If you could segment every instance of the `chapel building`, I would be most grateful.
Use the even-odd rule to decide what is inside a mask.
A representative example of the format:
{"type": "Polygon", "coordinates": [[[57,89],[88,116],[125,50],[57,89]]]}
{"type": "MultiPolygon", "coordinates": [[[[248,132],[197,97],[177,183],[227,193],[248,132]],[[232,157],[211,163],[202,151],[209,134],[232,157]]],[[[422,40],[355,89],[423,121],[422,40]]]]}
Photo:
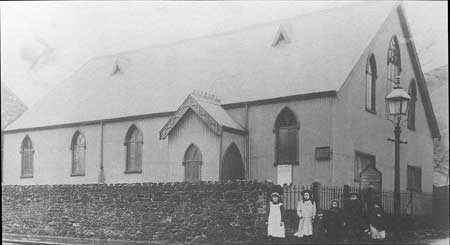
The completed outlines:
{"type": "Polygon", "coordinates": [[[401,147],[401,189],[431,192],[433,183],[433,138],[441,137],[404,9],[400,3],[378,2],[331,9],[224,33],[94,58],[61,83],[44,98],[6,128],[4,137],[3,184],[33,185],[38,184],[58,184],[205,181],[236,179],[270,180],[278,183],[311,184],[314,180],[326,185],[374,186],[378,189],[392,190],[394,181],[394,144],[386,140],[393,137],[393,124],[387,119],[385,97],[391,91],[396,77],[400,76],[401,85],[411,96],[407,121],[402,126],[402,140],[409,142],[401,147]]]}

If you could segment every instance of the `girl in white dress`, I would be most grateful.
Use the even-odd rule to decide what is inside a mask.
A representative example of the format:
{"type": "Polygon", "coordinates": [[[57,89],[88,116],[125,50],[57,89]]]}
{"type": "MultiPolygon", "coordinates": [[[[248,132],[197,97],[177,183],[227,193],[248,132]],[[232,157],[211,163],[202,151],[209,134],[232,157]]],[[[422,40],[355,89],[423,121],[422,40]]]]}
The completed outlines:
{"type": "Polygon", "coordinates": [[[280,195],[275,192],[271,194],[271,200],[268,207],[269,209],[267,213],[268,213],[267,226],[268,237],[271,238],[285,238],[284,219],[284,210],[283,203],[280,202],[280,195]]]}
{"type": "Polygon", "coordinates": [[[316,214],[316,207],[314,202],[311,198],[311,192],[308,190],[304,190],[306,191],[302,191],[302,200],[299,201],[297,207],[297,214],[299,218],[299,223],[298,232],[294,234],[295,235],[293,236],[310,238],[312,236],[313,232],[313,220],[316,214]]]}

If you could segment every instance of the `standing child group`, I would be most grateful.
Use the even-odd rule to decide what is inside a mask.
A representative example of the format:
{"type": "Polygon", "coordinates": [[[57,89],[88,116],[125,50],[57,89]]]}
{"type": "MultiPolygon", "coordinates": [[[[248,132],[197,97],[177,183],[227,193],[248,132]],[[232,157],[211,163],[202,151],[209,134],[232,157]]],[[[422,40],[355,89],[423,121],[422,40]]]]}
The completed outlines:
{"type": "MultiPolygon", "coordinates": [[[[381,204],[376,202],[369,209],[369,214],[367,218],[364,214],[362,206],[357,193],[350,193],[350,198],[344,204],[344,209],[341,209],[339,200],[333,200],[329,209],[325,211],[320,210],[316,210],[316,204],[309,189],[301,193],[302,197],[297,206],[297,215],[299,219],[298,231],[293,235],[306,241],[326,242],[356,242],[364,236],[364,231],[369,233],[372,239],[383,240],[386,235],[385,215],[381,204]]],[[[285,214],[280,195],[276,192],[271,194],[271,199],[268,208],[268,214],[267,231],[270,239],[280,239],[285,238],[285,230],[284,226],[285,214]]]]}

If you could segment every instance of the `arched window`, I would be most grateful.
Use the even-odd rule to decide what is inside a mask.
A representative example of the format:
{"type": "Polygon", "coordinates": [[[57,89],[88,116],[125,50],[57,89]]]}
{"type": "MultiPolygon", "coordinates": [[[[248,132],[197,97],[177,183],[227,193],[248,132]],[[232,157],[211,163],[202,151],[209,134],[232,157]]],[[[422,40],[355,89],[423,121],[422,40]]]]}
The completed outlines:
{"type": "Polygon", "coordinates": [[[390,93],[395,83],[396,78],[399,74],[400,76],[401,68],[401,59],[399,46],[398,41],[396,36],[393,36],[390,41],[388,50],[387,59],[387,78],[386,91],[386,95],[390,93]]]}
{"type": "Polygon", "coordinates": [[[34,151],[32,143],[30,138],[28,135],[23,139],[21,147],[21,177],[26,178],[34,177],[33,176],[33,161],[34,151]]]}
{"type": "Polygon", "coordinates": [[[366,67],[366,90],[365,101],[366,109],[367,111],[375,113],[376,111],[376,88],[377,70],[375,57],[372,53],[367,60],[366,67]]]}
{"type": "Polygon", "coordinates": [[[71,144],[72,156],[72,171],[71,175],[76,176],[85,175],[85,157],[86,143],[84,135],[82,134],[78,131],[77,130],[73,136],[71,144]]]}
{"type": "Polygon", "coordinates": [[[298,137],[299,125],[295,116],[291,110],[286,107],[279,114],[277,118],[275,123],[274,132],[276,135],[275,160],[275,164],[298,164],[298,137]]]}
{"type": "Polygon", "coordinates": [[[412,79],[409,86],[408,92],[411,98],[408,108],[408,118],[407,122],[408,124],[408,129],[413,130],[415,130],[415,110],[417,98],[417,93],[415,81],[416,80],[412,79]]]}
{"type": "Polygon", "coordinates": [[[142,154],[143,136],[140,130],[133,124],[129,129],[127,133],[125,142],[126,150],[126,173],[142,173],[142,154]]]}
{"type": "Polygon", "coordinates": [[[200,181],[201,179],[201,174],[202,156],[200,150],[193,144],[191,144],[185,152],[183,164],[185,169],[185,181],[200,181]]]}

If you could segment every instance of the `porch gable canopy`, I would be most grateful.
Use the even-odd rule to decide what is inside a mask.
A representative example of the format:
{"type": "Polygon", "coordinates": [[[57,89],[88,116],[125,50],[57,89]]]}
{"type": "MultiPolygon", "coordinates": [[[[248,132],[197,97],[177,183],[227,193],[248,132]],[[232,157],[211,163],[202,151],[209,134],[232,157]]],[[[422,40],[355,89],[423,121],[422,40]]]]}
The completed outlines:
{"type": "Polygon", "coordinates": [[[181,120],[188,110],[191,109],[216,135],[222,135],[223,130],[243,135],[245,131],[242,126],[241,126],[231,118],[229,114],[224,110],[220,103],[220,100],[216,96],[202,92],[196,91],[190,93],[185,100],[160,131],[160,139],[162,140],[166,138],[169,134],[181,120]]]}

